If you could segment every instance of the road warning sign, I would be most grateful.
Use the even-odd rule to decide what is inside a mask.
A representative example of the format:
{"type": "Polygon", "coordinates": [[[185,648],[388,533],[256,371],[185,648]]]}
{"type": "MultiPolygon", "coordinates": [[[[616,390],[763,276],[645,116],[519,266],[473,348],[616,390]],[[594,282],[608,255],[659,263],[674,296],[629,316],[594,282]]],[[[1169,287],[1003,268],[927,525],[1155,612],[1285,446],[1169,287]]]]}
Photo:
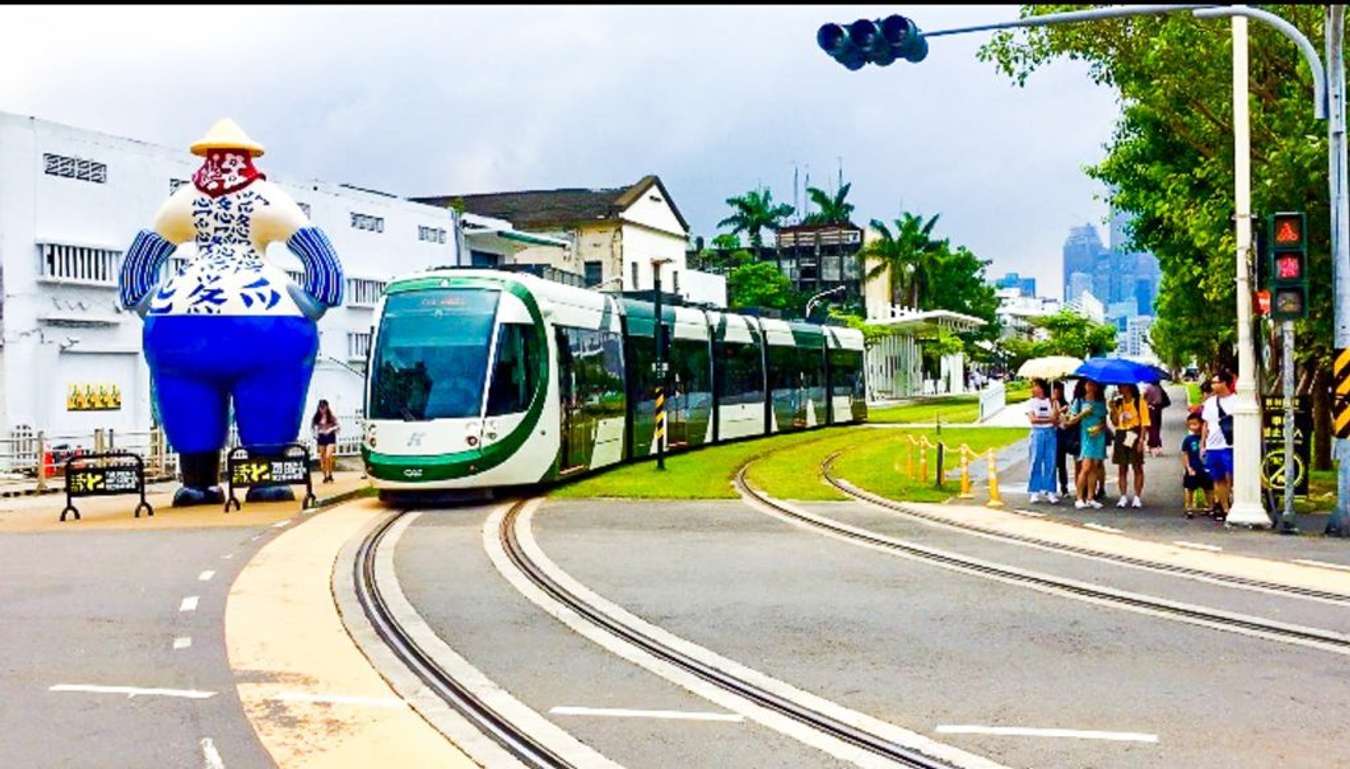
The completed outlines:
{"type": "Polygon", "coordinates": [[[1350,348],[1340,348],[1335,351],[1333,367],[1333,386],[1332,413],[1334,434],[1339,438],[1350,438],[1350,348]]]}

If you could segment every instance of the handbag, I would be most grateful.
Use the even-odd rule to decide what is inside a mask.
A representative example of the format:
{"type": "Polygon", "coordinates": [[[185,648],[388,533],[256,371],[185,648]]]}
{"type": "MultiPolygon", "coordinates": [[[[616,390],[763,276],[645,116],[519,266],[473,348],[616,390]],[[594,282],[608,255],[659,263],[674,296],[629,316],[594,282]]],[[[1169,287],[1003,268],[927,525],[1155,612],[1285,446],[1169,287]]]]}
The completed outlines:
{"type": "Polygon", "coordinates": [[[1219,399],[1216,397],[1215,401],[1216,407],[1219,417],[1219,424],[1228,448],[1234,446],[1233,429],[1233,419],[1231,414],[1227,414],[1224,410],[1219,399]]]}

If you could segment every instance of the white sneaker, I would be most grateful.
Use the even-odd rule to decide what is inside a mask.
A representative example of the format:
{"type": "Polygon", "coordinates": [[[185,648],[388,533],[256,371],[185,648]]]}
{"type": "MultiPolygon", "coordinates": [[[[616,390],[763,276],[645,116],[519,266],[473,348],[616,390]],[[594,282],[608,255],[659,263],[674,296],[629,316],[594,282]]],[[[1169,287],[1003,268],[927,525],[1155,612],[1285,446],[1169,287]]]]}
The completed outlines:
{"type": "Polygon", "coordinates": [[[1129,500],[1128,496],[1122,495],[1119,500],[1117,507],[1120,508],[1125,508],[1129,505],[1129,500]]]}
{"type": "Polygon", "coordinates": [[[1094,509],[1100,509],[1104,506],[1102,504],[1094,499],[1089,501],[1088,504],[1094,509]]]}
{"type": "Polygon", "coordinates": [[[1134,496],[1132,504],[1132,508],[1139,509],[1143,507],[1141,500],[1138,496],[1134,496]]]}
{"type": "Polygon", "coordinates": [[[1076,499],[1074,503],[1075,509],[1079,509],[1079,510],[1087,508],[1088,504],[1081,500],[1076,499]]]}
{"type": "Polygon", "coordinates": [[[1036,504],[1041,502],[1041,496],[1039,492],[1034,492],[1030,494],[1028,502],[1031,504],[1036,504]]]}
{"type": "Polygon", "coordinates": [[[1059,496],[1053,493],[1048,493],[1048,500],[1050,504],[1059,504],[1060,500],[1059,496]]]}

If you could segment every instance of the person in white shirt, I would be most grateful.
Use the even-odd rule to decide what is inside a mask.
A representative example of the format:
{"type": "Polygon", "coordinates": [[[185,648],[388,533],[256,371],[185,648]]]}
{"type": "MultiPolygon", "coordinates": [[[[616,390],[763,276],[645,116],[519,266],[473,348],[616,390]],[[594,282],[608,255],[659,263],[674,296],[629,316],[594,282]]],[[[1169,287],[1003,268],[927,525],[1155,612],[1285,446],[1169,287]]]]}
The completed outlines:
{"type": "Polygon", "coordinates": [[[1223,520],[1231,506],[1231,486],[1233,478],[1232,425],[1232,413],[1236,406],[1237,397],[1232,393],[1233,375],[1226,370],[1220,370],[1212,379],[1213,396],[1204,402],[1201,414],[1203,421],[1201,455],[1215,486],[1215,517],[1223,520]]]}
{"type": "Polygon", "coordinates": [[[1030,472],[1028,483],[1029,503],[1040,503],[1041,493],[1045,493],[1050,503],[1056,504],[1060,501],[1056,491],[1055,469],[1056,449],[1056,425],[1059,419],[1056,410],[1048,395],[1049,389],[1045,381],[1037,379],[1032,382],[1032,397],[1027,403],[1026,411],[1031,425],[1030,446],[1030,472]]]}

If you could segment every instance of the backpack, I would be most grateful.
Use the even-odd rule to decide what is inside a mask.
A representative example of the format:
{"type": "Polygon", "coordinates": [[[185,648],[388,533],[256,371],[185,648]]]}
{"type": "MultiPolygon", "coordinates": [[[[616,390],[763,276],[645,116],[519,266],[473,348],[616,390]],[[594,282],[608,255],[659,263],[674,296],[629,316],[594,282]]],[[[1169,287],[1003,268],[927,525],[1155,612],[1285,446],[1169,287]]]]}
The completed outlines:
{"type": "Polygon", "coordinates": [[[1233,418],[1231,414],[1227,414],[1222,407],[1220,400],[1216,396],[1215,403],[1219,419],[1220,427],[1228,447],[1232,448],[1234,444],[1233,431],[1233,418]]]}

